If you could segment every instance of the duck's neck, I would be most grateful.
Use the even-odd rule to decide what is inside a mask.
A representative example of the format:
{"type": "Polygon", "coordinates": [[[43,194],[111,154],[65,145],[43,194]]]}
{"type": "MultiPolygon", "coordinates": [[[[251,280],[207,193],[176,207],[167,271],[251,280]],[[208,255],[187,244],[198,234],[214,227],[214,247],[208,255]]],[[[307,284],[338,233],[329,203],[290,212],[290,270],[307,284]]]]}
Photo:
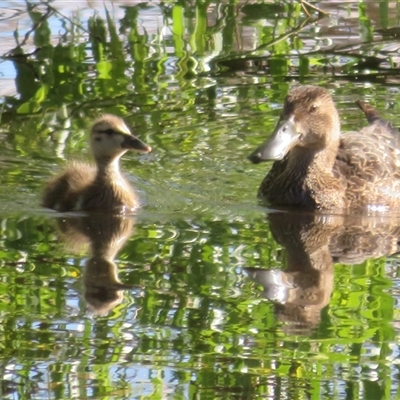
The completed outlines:
{"type": "Polygon", "coordinates": [[[112,158],[105,157],[96,159],[97,169],[97,179],[107,180],[114,181],[118,179],[121,176],[119,166],[120,156],[112,158]]]}
{"type": "Polygon", "coordinates": [[[305,148],[297,147],[292,150],[288,162],[288,169],[302,175],[313,173],[317,174],[324,173],[331,174],[336,158],[339,146],[339,138],[335,138],[330,142],[328,146],[322,149],[316,149],[313,151],[309,148],[305,148]]]}

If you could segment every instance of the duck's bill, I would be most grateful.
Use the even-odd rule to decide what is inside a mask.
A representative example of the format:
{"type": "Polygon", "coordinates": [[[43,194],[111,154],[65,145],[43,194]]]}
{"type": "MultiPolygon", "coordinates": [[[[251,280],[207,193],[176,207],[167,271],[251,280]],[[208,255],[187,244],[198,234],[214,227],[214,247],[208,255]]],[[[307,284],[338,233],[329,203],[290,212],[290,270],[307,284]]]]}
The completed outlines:
{"type": "Polygon", "coordinates": [[[148,145],[139,139],[132,135],[125,135],[124,139],[122,143],[122,147],[128,149],[135,150],[140,152],[147,153],[152,151],[152,148],[148,145]]]}
{"type": "Polygon", "coordinates": [[[271,137],[253,152],[248,158],[254,163],[258,163],[269,160],[282,160],[289,151],[295,146],[299,139],[300,135],[297,130],[292,116],[291,118],[280,121],[277,126],[271,137]]]}

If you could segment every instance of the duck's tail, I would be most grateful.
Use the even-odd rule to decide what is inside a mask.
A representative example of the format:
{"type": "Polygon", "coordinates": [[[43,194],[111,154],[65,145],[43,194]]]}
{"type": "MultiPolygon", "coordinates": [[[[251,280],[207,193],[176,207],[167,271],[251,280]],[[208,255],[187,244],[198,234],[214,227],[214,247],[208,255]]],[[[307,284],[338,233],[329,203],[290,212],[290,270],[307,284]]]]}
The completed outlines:
{"type": "Polygon", "coordinates": [[[364,113],[369,123],[371,124],[375,121],[377,120],[381,120],[381,119],[377,111],[369,104],[361,100],[356,101],[356,103],[358,106],[364,113]]]}

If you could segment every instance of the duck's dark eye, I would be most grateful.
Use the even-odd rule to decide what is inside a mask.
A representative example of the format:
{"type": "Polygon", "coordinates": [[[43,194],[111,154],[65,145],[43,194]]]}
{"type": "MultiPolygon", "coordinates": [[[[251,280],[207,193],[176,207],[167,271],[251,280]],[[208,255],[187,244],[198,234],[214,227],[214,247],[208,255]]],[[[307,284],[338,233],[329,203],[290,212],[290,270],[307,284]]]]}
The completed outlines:
{"type": "Polygon", "coordinates": [[[106,134],[110,136],[114,134],[116,132],[112,129],[110,128],[104,131],[106,134]]]}
{"type": "Polygon", "coordinates": [[[316,111],[318,107],[316,104],[312,104],[309,111],[311,112],[309,113],[312,113],[316,111]]]}

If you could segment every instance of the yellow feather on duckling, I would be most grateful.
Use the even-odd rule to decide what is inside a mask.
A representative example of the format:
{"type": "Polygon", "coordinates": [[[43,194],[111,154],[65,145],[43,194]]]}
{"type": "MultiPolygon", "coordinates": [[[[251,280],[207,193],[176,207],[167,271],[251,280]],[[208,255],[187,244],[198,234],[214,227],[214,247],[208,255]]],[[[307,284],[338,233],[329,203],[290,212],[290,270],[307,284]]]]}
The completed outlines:
{"type": "Polygon", "coordinates": [[[73,162],[59,175],[50,180],[45,189],[41,206],[62,212],[71,211],[95,211],[118,212],[129,211],[139,206],[139,199],[129,183],[120,173],[119,164],[120,157],[129,150],[134,150],[145,153],[150,152],[152,148],[133,135],[122,119],[114,115],[106,114],[97,119],[91,128],[89,144],[96,166],[91,165],[81,162],[73,162]]]}

